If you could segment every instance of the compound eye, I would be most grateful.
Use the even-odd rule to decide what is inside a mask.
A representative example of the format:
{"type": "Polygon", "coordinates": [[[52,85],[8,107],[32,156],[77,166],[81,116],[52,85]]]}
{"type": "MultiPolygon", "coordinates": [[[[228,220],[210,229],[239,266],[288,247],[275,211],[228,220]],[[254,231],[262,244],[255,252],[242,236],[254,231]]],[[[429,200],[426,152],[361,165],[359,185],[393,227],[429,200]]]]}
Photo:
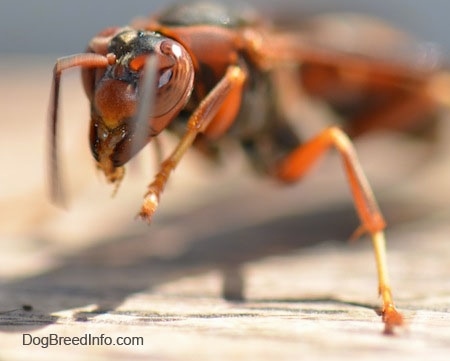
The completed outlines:
{"type": "Polygon", "coordinates": [[[129,60],[128,65],[130,70],[139,74],[140,81],[139,84],[141,101],[148,101],[152,102],[151,110],[149,114],[150,118],[150,126],[154,135],[159,133],[170,123],[186,104],[193,87],[194,71],[193,65],[189,55],[180,44],[173,40],[167,38],[162,40],[152,48],[152,50],[135,56],[129,60]],[[145,99],[149,96],[143,92],[147,72],[154,72],[155,78],[155,90],[154,99],[145,99]],[[157,59],[156,66],[152,69],[147,69],[149,57],[153,57],[154,55],[157,59]]]}
{"type": "MultiPolygon", "coordinates": [[[[158,80],[157,87],[160,88],[168,84],[172,78],[173,72],[172,67],[176,64],[174,63],[172,64],[160,64],[158,67],[160,68],[157,70],[159,77],[158,75],[158,80]],[[165,65],[167,67],[161,67],[165,65]]],[[[144,54],[136,57],[130,61],[129,66],[132,71],[137,72],[144,70],[145,65],[148,59],[149,54],[144,54]]],[[[153,71],[155,69],[149,69],[149,71],[153,71]]],[[[164,62],[165,59],[159,59],[164,62]]]]}
{"type": "Polygon", "coordinates": [[[159,56],[158,74],[157,81],[157,115],[161,116],[170,113],[178,112],[186,103],[189,95],[192,89],[194,72],[190,57],[180,44],[170,39],[166,39],[161,42],[158,50],[159,56]]]}
{"type": "Polygon", "coordinates": [[[158,88],[162,88],[163,87],[169,83],[172,77],[173,73],[172,69],[166,69],[164,70],[163,70],[159,78],[158,84],[158,88]]]}

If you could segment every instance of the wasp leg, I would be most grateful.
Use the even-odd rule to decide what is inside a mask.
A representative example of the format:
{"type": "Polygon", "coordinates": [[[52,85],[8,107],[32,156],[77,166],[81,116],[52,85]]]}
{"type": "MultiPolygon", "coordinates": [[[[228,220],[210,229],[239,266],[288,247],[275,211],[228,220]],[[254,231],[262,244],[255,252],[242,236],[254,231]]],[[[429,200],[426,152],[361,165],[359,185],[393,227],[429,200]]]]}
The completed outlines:
{"type": "MultiPolygon", "coordinates": [[[[241,93],[247,74],[243,69],[237,66],[230,66],[224,76],[219,82],[208,94],[189,118],[186,131],[169,157],[162,162],[159,172],[156,175],[154,180],[148,187],[140,212],[137,216],[149,222],[158,205],[160,196],[171,173],[175,168],[187,150],[193,143],[196,137],[200,133],[204,133],[208,130],[208,126],[213,123],[215,124],[223,119],[224,122],[231,123],[236,114],[223,114],[223,106],[229,103],[229,99],[234,99],[236,92],[241,93]]],[[[236,113],[239,107],[239,103],[236,107],[236,113]]],[[[215,137],[218,134],[214,132],[215,137]]],[[[224,127],[223,131],[227,130],[224,127]]]]}
{"type": "Polygon", "coordinates": [[[304,175],[323,153],[333,146],[338,150],[343,160],[345,172],[348,178],[355,205],[361,224],[354,234],[359,236],[364,233],[370,233],[374,248],[378,273],[379,291],[383,301],[382,315],[386,333],[392,333],[394,326],[403,325],[403,316],[395,309],[391,291],[387,268],[385,239],[383,230],[386,224],[377,204],[371,188],[362,169],[353,146],[347,135],[340,129],[336,127],[330,127],[308,142],[300,146],[283,160],[277,169],[277,177],[284,181],[291,182],[296,180],[304,175]]]}

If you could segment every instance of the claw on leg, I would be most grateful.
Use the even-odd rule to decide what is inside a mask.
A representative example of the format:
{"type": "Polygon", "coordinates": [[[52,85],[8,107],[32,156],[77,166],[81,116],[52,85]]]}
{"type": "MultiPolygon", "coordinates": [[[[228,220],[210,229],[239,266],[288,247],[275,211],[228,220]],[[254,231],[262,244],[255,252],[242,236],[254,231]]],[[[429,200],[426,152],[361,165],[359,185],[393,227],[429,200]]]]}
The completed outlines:
{"type": "Polygon", "coordinates": [[[144,199],[141,209],[138,215],[139,218],[150,223],[151,219],[157,208],[159,203],[159,193],[157,193],[154,189],[150,189],[145,196],[144,199]]]}
{"type": "Polygon", "coordinates": [[[384,232],[379,231],[372,234],[372,240],[374,248],[379,282],[379,293],[382,298],[383,305],[381,312],[383,321],[385,325],[385,334],[392,334],[395,327],[403,326],[404,320],[402,314],[396,309],[393,301],[392,294],[389,284],[387,265],[385,239],[384,232]]]}
{"type": "Polygon", "coordinates": [[[394,329],[395,327],[399,327],[404,325],[404,321],[403,316],[395,307],[393,304],[391,304],[384,307],[383,308],[381,312],[382,314],[382,319],[384,323],[385,327],[384,332],[386,334],[392,334],[394,333],[394,329]]]}
{"type": "Polygon", "coordinates": [[[159,199],[171,172],[176,166],[176,162],[174,162],[169,159],[163,162],[160,170],[156,176],[154,180],[149,186],[140,210],[138,217],[150,223],[151,219],[157,208],[159,204],[159,199]]]}

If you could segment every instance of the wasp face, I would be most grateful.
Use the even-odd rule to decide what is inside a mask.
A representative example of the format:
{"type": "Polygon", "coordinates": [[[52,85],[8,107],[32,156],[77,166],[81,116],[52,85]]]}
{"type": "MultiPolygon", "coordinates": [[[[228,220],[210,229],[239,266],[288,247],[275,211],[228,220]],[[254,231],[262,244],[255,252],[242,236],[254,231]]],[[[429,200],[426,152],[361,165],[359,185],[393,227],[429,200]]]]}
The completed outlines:
{"type": "Polygon", "coordinates": [[[90,147],[94,157],[109,180],[113,182],[121,178],[122,170],[118,170],[148,143],[152,137],[160,133],[177,115],[185,105],[192,90],[193,78],[193,67],[190,57],[179,43],[153,32],[126,29],[113,37],[109,42],[108,53],[115,56],[116,62],[104,69],[96,69],[89,77],[84,76],[85,86],[91,99],[90,147]],[[153,72],[155,76],[154,95],[150,96],[143,91],[146,72],[153,72]],[[147,114],[137,114],[142,102],[150,102],[150,109],[147,114]],[[149,57],[155,57],[157,65],[152,69],[147,69],[146,65],[149,57]],[[86,80],[93,82],[86,85],[86,80]],[[144,126],[137,122],[145,122],[144,126]]]}

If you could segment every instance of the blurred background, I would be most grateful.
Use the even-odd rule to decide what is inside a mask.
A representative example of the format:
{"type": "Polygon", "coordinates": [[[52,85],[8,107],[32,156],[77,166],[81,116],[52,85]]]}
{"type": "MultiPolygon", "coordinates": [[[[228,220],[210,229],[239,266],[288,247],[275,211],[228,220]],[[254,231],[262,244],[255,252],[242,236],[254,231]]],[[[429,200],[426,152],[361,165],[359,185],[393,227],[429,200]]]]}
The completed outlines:
{"type": "MultiPolygon", "coordinates": [[[[144,16],[162,8],[168,1],[129,0],[125,1],[114,0],[110,1],[101,0],[97,1],[82,0],[74,1],[63,0],[59,1],[45,0],[34,2],[23,0],[0,0],[0,53],[39,54],[57,54],[64,55],[83,50],[89,39],[100,30],[109,26],[126,24],[136,16],[144,16]]],[[[276,2],[265,0],[249,0],[248,3],[268,16],[282,19],[288,14],[290,18],[300,19],[317,13],[340,12],[360,12],[379,17],[414,34],[420,39],[439,43],[446,49],[450,51],[450,39],[448,35],[448,15],[450,11],[450,4],[444,0],[431,0],[426,2],[419,0],[395,0],[387,2],[364,0],[289,0],[276,2]]]]}

